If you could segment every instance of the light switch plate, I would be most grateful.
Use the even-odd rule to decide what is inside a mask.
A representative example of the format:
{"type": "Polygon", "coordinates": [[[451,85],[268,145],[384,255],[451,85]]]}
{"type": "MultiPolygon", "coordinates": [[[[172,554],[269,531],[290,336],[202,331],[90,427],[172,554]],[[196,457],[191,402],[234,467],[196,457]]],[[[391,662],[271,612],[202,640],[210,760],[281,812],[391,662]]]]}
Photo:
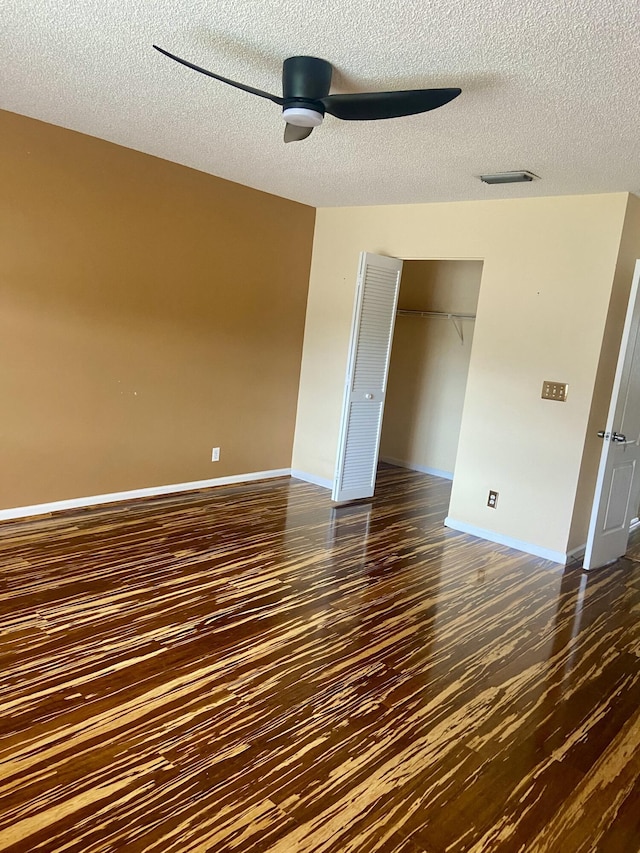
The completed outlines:
{"type": "Polygon", "coordinates": [[[568,384],[564,383],[545,380],[543,383],[542,393],[541,395],[542,399],[546,399],[555,400],[563,402],[567,400],[568,384]]]}

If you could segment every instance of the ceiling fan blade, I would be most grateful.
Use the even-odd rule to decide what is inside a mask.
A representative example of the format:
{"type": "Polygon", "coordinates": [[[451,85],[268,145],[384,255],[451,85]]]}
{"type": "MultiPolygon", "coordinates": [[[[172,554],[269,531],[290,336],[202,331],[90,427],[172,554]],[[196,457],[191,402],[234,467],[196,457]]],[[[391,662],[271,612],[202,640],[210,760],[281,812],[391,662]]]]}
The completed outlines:
{"type": "Polygon", "coordinates": [[[280,105],[284,104],[283,98],[277,96],[264,91],[232,80],[216,74],[181,58],[167,51],[156,45],[153,45],[154,49],[166,56],[185,66],[239,89],[272,101],[280,105]]]}
{"type": "Polygon", "coordinates": [[[306,138],[311,134],[313,127],[306,127],[298,126],[288,123],[285,125],[284,138],[285,143],[296,141],[300,141],[306,138]]]}
{"type": "Polygon", "coordinates": [[[458,87],[437,89],[403,90],[399,91],[330,95],[321,99],[326,111],[339,119],[356,121],[386,119],[422,113],[442,106],[451,101],[462,92],[458,87]]]}

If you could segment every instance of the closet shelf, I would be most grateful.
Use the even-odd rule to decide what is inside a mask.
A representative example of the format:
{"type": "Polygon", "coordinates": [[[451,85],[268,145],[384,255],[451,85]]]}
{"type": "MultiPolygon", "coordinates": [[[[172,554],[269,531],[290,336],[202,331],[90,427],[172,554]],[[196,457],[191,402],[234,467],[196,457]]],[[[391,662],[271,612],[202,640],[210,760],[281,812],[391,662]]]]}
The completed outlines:
{"type": "Polygon", "coordinates": [[[456,321],[465,320],[475,320],[476,315],[463,313],[453,312],[427,311],[408,309],[397,309],[397,316],[406,316],[427,317],[447,319],[451,320],[454,326],[462,344],[464,344],[464,340],[462,326],[456,321]]]}

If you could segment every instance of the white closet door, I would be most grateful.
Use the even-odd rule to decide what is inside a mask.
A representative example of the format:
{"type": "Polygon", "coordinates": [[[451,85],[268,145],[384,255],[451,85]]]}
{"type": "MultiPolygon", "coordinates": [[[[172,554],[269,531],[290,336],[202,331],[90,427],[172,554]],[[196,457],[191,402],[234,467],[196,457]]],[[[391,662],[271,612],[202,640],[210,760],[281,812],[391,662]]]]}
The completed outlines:
{"type": "Polygon", "coordinates": [[[402,260],[362,252],[360,260],[340,434],[332,499],[341,502],[370,497],[374,492],[388,372],[402,266],[402,260]]]}

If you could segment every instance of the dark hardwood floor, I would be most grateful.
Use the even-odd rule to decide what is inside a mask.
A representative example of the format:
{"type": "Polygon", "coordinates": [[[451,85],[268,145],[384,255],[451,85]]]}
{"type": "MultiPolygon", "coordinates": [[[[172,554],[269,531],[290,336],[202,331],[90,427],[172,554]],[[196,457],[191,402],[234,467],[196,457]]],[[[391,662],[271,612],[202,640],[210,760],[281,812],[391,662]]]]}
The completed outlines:
{"type": "Polygon", "coordinates": [[[288,479],[80,511],[0,527],[0,686],[0,851],[203,853],[209,851],[444,853],[491,851],[637,853],[640,849],[640,561],[640,537],[633,541],[627,559],[589,576],[443,528],[450,483],[386,466],[372,503],[332,509],[326,490],[288,479]]]}

